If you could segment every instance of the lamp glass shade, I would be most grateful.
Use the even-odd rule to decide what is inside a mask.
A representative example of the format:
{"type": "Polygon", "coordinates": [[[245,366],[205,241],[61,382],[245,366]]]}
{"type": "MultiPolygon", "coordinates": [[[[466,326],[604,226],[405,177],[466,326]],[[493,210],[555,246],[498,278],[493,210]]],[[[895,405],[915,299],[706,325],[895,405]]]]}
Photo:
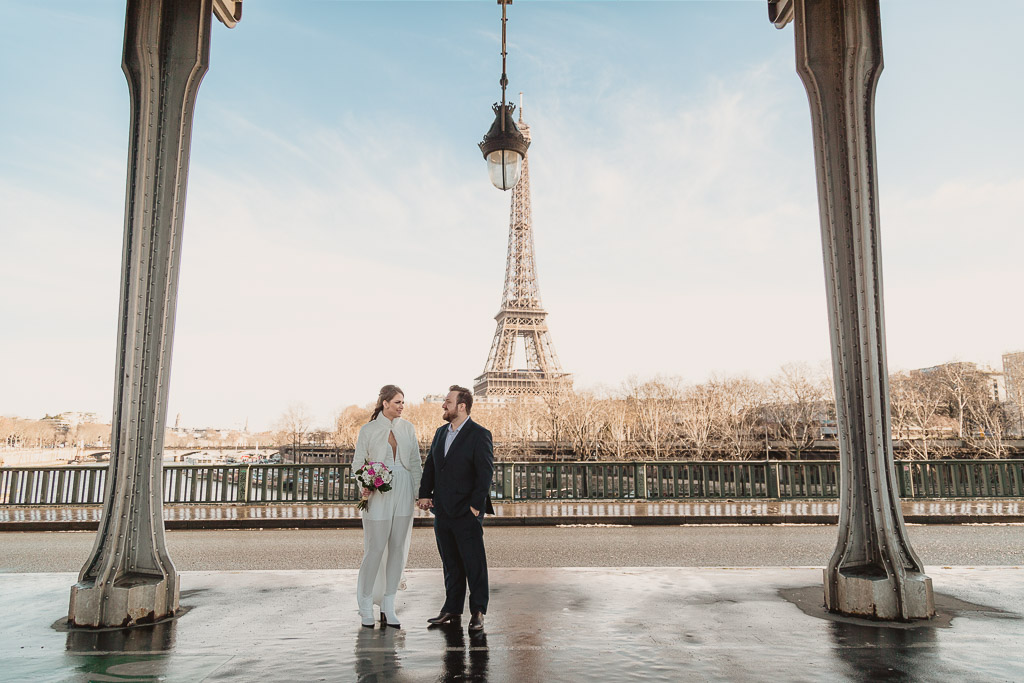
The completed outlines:
{"type": "Polygon", "coordinates": [[[518,183],[522,167],[523,155],[515,151],[499,149],[489,153],[486,158],[488,172],[492,185],[501,190],[510,190],[518,183]]]}

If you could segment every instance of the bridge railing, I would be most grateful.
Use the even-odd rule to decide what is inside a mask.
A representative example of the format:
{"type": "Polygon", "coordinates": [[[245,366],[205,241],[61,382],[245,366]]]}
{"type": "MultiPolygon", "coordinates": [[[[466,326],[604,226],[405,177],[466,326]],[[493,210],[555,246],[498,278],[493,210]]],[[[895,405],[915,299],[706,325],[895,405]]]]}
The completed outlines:
{"type": "Polygon", "coordinates": [[[943,460],[939,461],[901,461],[897,463],[897,477],[899,481],[901,496],[909,498],[976,498],[999,497],[1024,497],[1024,460],[943,460]]]}
{"type": "MultiPolygon", "coordinates": [[[[660,462],[569,462],[547,463],[497,462],[490,494],[494,500],[512,501],[637,500],[836,499],[839,495],[839,463],[835,461],[708,461],[660,462]]],[[[200,465],[166,464],[161,470],[164,503],[188,503],[357,502],[360,490],[351,477],[350,464],[256,464],[200,465]]],[[[1024,497],[1024,460],[896,461],[897,482],[900,496],[909,499],[1024,497]]],[[[0,505],[60,506],[101,504],[105,494],[107,465],[0,468],[0,505]]]]}
{"type": "Polygon", "coordinates": [[[103,503],[107,469],[105,465],[81,465],[77,466],[43,467],[9,467],[0,468],[0,505],[81,505],[98,504],[103,503]]]}

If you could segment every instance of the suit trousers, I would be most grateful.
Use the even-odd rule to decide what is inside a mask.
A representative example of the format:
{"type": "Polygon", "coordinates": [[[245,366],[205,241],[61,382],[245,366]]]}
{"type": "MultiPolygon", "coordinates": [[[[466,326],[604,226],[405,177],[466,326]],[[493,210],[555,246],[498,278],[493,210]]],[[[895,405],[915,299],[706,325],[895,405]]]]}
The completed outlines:
{"type": "Polygon", "coordinates": [[[481,612],[486,614],[488,602],[488,579],[486,558],[483,540],[482,520],[469,513],[459,517],[435,516],[434,523],[435,536],[443,567],[446,599],[441,611],[453,614],[463,614],[467,585],[469,590],[469,604],[471,613],[481,612]]]}

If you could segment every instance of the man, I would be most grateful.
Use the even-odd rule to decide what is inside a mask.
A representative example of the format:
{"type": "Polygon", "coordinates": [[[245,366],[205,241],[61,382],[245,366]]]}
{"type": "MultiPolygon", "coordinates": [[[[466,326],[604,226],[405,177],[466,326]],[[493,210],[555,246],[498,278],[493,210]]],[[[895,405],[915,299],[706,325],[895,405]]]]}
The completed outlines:
{"type": "Polygon", "coordinates": [[[433,509],[435,537],[443,566],[446,600],[438,616],[427,621],[432,625],[449,624],[460,626],[468,583],[471,618],[469,632],[482,632],[488,601],[488,581],[482,524],[485,512],[493,514],[489,493],[493,472],[493,447],[491,432],[470,419],[473,397],[468,389],[453,384],[443,404],[443,419],[448,423],[436,430],[423,470],[417,503],[420,509],[433,509]]]}

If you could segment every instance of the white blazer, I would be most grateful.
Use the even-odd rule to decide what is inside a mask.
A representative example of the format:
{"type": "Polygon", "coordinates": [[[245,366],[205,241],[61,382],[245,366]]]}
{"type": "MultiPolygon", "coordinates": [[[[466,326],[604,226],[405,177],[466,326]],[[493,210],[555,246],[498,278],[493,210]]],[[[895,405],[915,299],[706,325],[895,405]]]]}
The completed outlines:
{"type": "Polygon", "coordinates": [[[383,462],[390,460],[391,448],[388,442],[388,434],[394,432],[397,448],[396,465],[402,467],[410,473],[412,481],[414,498],[418,494],[422,470],[422,465],[418,443],[414,427],[410,422],[399,417],[389,421],[382,413],[373,420],[361,427],[358,436],[352,463],[353,473],[367,462],[374,461],[383,462]]]}

